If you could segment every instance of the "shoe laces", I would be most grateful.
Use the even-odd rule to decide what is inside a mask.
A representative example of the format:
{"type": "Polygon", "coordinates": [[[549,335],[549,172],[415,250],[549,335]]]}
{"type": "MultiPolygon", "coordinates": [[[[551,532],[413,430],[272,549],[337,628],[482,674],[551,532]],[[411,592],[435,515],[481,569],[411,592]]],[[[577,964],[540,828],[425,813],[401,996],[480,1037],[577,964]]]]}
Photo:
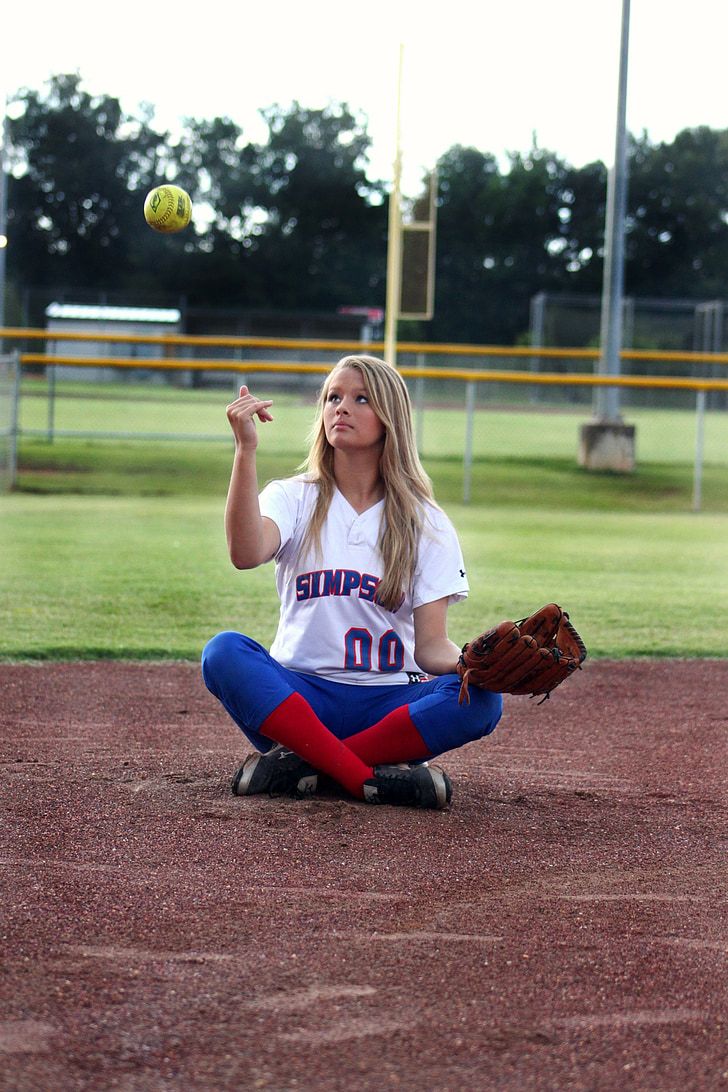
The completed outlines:
{"type": "Polygon", "coordinates": [[[386,772],[375,771],[378,791],[383,788],[385,796],[389,789],[399,799],[418,800],[417,786],[413,778],[411,768],[394,767],[387,767],[386,772]]]}
{"type": "Polygon", "coordinates": [[[314,770],[306,762],[293,752],[288,750],[280,752],[273,756],[264,756],[270,763],[270,778],[268,792],[269,797],[285,795],[296,797],[305,796],[298,788],[298,781],[309,772],[314,770]]]}

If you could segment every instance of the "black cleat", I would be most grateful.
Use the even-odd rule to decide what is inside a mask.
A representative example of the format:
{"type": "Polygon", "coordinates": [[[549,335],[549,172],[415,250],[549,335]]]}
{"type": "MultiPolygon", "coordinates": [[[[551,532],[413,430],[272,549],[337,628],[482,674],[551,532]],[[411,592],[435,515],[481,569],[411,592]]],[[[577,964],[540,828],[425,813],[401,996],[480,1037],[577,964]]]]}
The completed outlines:
{"type": "Polygon", "coordinates": [[[403,766],[382,765],[374,767],[374,777],[364,782],[364,798],[366,803],[398,805],[440,810],[444,809],[451,802],[452,788],[449,776],[437,765],[403,766]]]}
{"type": "Polygon", "coordinates": [[[265,754],[255,752],[247,756],[235,774],[232,781],[232,794],[242,796],[267,793],[271,796],[282,795],[301,798],[312,795],[317,790],[318,778],[317,771],[297,755],[281,745],[277,745],[265,754]]]}

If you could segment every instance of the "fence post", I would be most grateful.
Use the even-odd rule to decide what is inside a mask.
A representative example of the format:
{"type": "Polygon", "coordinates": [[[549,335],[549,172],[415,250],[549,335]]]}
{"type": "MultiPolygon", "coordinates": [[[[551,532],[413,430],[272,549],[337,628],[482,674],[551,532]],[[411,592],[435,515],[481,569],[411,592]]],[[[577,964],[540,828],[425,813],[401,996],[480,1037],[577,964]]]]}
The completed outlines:
{"type": "Polygon", "coordinates": [[[245,358],[245,348],[241,346],[234,347],[233,360],[240,363],[233,374],[234,386],[234,399],[239,398],[239,390],[242,385],[247,385],[247,377],[242,369],[242,365],[245,358]]]}
{"type": "Polygon", "coordinates": [[[52,444],[54,439],[55,421],[56,383],[56,365],[49,365],[47,369],[48,377],[48,404],[47,427],[47,442],[52,444]]]}
{"type": "Polygon", "coordinates": [[[703,388],[696,392],[696,439],[694,473],[693,494],[693,511],[699,511],[701,507],[702,481],[702,475],[704,448],[704,421],[706,401],[706,392],[703,388]]]}
{"type": "MultiPolygon", "coordinates": [[[[423,453],[424,419],[424,377],[418,376],[415,381],[415,421],[416,445],[418,453],[421,457],[423,453]]],[[[425,363],[424,354],[419,352],[416,356],[416,367],[423,368],[425,363]]]]}
{"type": "MultiPolygon", "coordinates": [[[[532,347],[542,347],[544,343],[545,329],[545,309],[547,297],[546,293],[542,291],[532,297],[530,307],[530,343],[532,347]]],[[[537,384],[529,388],[529,399],[533,404],[541,399],[541,387],[537,384]]],[[[530,370],[536,372],[541,370],[541,357],[535,354],[530,360],[530,370]]]]}
{"type": "Polygon", "coordinates": [[[19,419],[21,370],[20,353],[16,350],[11,354],[13,362],[13,379],[11,396],[12,402],[10,425],[11,432],[10,441],[9,476],[9,486],[11,490],[15,487],[17,480],[17,451],[19,431],[19,419]]]}
{"type": "Polygon", "coordinates": [[[463,495],[463,504],[469,504],[471,495],[472,463],[474,417],[476,384],[471,380],[466,383],[466,424],[464,460],[463,495]]]}

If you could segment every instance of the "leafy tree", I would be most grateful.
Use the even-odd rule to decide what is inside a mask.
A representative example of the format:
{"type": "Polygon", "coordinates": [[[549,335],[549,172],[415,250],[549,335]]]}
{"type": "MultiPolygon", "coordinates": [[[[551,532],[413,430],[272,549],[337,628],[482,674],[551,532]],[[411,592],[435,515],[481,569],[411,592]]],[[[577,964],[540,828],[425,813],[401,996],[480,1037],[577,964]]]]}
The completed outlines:
{"type": "Polygon", "coordinates": [[[17,276],[21,263],[24,279],[31,284],[117,287],[124,282],[131,260],[140,214],[138,191],[146,191],[155,179],[164,138],[122,113],[117,99],[106,96],[92,97],[80,89],[80,76],[53,76],[46,100],[30,89],[20,92],[15,103],[23,108],[8,124],[13,165],[9,188],[8,226],[11,243],[8,254],[8,270],[17,276]]]}
{"type": "Polygon", "coordinates": [[[497,207],[500,202],[502,182],[495,156],[456,144],[438,160],[437,236],[435,290],[435,313],[428,333],[436,340],[468,341],[477,340],[496,318],[497,304],[488,290],[488,274],[495,264],[493,232],[497,207]]]}
{"type": "Polygon", "coordinates": [[[566,171],[562,192],[562,206],[559,213],[562,223],[561,237],[563,241],[560,256],[564,269],[563,285],[568,292],[589,294],[598,293],[601,289],[603,270],[607,182],[607,170],[602,162],[595,162],[578,169],[571,167],[566,171]]]}
{"type": "Polygon", "coordinates": [[[258,246],[270,299],[278,307],[324,309],[348,304],[375,305],[383,303],[386,265],[386,213],[381,185],[368,182],[365,171],[370,142],[363,119],[354,116],[346,104],[333,105],[323,110],[309,110],[296,103],[284,110],[276,106],[262,112],[270,130],[267,146],[260,148],[256,167],[257,207],[266,217],[260,228],[258,246]]]}
{"type": "Polygon", "coordinates": [[[455,145],[437,163],[440,186],[437,234],[436,312],[431,331],[436,340],[511,342],[527,324],[530,298],[538,291],[553,290],[564,282],[563,241],[563,221],[560,212],[564,208],[567,167],[552,153],[534,147],[527,157],[511,154],[509,171],[502,175],[494,156],[455,145]]]}
{"type": "MultiPolygon", "coordinates": [[[[342,103],[314,111],[297,102],[260,111],[269,128],[266,142],[252,144],[230,118],[186,119],[178,137],[154,129],[152,107],[142,107],[138,118],[123,113],[116,98],[85,93],[78,75],[54,75],[43,94],[26,88],[17,93],[9,125],[12,172],[9,181],[7,267],[12,289],[61,286],[69,293],[115,293],[131,302],[157,302],[184,295],[192,306],[331,311],[344,304],[383,306],[385,294],[388,201],[385,187],[365,176],[370,143],[364,118],[342,103]],[[143,225],[142,204],[147,190],[165,178],[189,190],[197,213],[192,229],[174,236],[159,236],[143,225]]],[[[525,155],[512,153],[503,172],[493,154],[456,145],[439,159],[435,317],[418,335],[435,340],[510,343],[526,335],[531,298],[538,292],[597,293],[601,289],[607,173],[601,162],[574,169],[552,152],[535,146],[525,155]]],[[[673,142],[654,145],[645,136],[630,141],[625,289],[633,296],[713,298],[723,295],[728,263],[728,132],[699,128],[680,132],[673,142]]]]}
{"type": "Polygon", "coordinates": [[[261,145],[245,143],[239,130],[224,118],[209,123],[188,121],[177,151],[181,179],[195,175],[200,197],[209,207],[209,224],[199,229],[198,253],[191,267],[194,298],[248,306],[331,310],[342,304],[374,305],[383,300],[386,244],[382,188],[367,181],[365,171],[369,140],[363,120],[355,117],[344,103],[321,110],[308,110],[295,103],[286,108],[276,106],[260,111],[269,128],[268,141],[261,145]]]}
{"type": "Polygon", "coordinates": [[[672,142],[652,146],[644,136],[633,144],[630,167],[626,278],[628,291],[634,295],[707,299],[724,296],[728,266],[728,132],[700,127],[681,131],[672,142]]]}
{"type": "Polygon", "coordinates": [[[268,143],[261,146],[245,142],[241,130],[228,118],[187,119],[177,142],[151,128],[152,110],[147,107],[141,119],[123,115],[117,99],[84,93],[78,75],[52,77],[46,97],[28,89],[18,92],[10,136],[14,152],[9,204],[14,274],[19,275],[21,259],[24,279],[35,286],[64,285],[71,289],[126,290],[133,295],[185,294],[193,304],[332,309],[341,304],[377,304],[383,301],[386,245],[386,213],[381,186],[367,182],[365,171],[369,141],[363,119],[354,116],[344,104],[312,112],[295,103],[289,108],[272,107],[263,113],[271,131],[268,143]],[[141,208],[147,190],[165,178],[186,187],[202,216],[191,231],[173,237],[157,237],[142,225],[141,208]]]}
{"type": "Polygon", "coordinates": [[[183,248],[181,254],[171,247],[166,252],[156,239],[156,248],[163,261],[158,273],[166,287],[186,296],[190,304],[238,306],[260,305],[264,300],[254,256],[256,250],[260,216],[256,216],[256,204],[259,187],[256,181],[257,146],[245,141],[241,130],[230,118],[216,117],[210,121],[187,118],[177,143],[168,150],[176,182],[190,192],[196,212],[194,228],[180,237],[183,248]]]}

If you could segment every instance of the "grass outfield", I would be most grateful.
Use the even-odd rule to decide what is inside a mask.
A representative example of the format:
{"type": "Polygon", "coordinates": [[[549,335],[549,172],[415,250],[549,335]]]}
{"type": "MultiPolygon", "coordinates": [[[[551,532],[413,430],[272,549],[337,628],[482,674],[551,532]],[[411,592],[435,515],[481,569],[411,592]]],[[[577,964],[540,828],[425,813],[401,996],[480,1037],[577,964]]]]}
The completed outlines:
{"type": "MultiPolygon", "coordinates": [[[[21,443],[18,488],[21,493],[52,495],[154,496],[209,497],[224,496],[227,488],[232,450],[231,443],[76,440],[61,439],[50,445],[32,438],[21,443]]],[[[691,464],[668,461],[640,461],[633,474],[591,473],[578,467],[574,453],[569,456],[515,450],[504,442],[503,454],[476,455],[472,466],[470,499],[473,507],[510,508],[534,507],[561,510],[690,513],[693,501],[693,468],[691,464]]],[[[441,505],[457,504],[463,500],[463,463],[461,454],[424,457],[441,505]]],[[[280,430],[281,443],[266,442],[259,449],[259,481],[291,475],[304,455],[303,445],[292,446],[289,433],[280,430]]],[[[701,509],[704,514],[728,513],[728,465],[707,461],[703,468],[701,509]]]]}
{"type": "MultiPolygon", "coordinates": [[[[223,409],[234,391],[114,384],[60,383],[62,394],[55,401],[54,428],[60,431],[102,432],[141,434],[217,437],[226,442],[230,433],[223,409]]],[[[589,418],[590,410],[549,406],[511,411],[487,402],[487,389],[482,394],[473,429],[473,455],[479,459],[526,458],[535,453],[547,459],[575,460],[581,424],[589,418]]],[[[693,408],[681,410],[624,410],[626,420],[637,425],[637,455],[640,462],[692,466],[694,461],[696,420],[693,408]]],[[[284,391],[256,389],[256,393],[274,400],[275,423],[269,445],[298,462],[306,447],[306,433],[313,418],[312,391],[305,399],[284,391]]],[[[431,459],[450,457],[462,459],[465,443],[466,417],[461,403],[452,407],[430,405],[423,414],[423,455],[431,459]]],[[[705,464],[728,468],[728,413],[710,412],[705,415],[704,454],[705,464]]],[[[48,409],[44,386],[25,380],[20,405],[20,433],[48,428],[48,409]]],[[[48,454],[52,460],[54,447],[64,439],[57,437],[48,454]]]]}
{"type": "MultiPolygon", "coordinates": [[[[439,498],[459,529],[469,571],[471,598],[451,611],[451,634],[459,644],[487,623],[524,614],[550,599],[568,607],[593,656],[715,656],[728,648],[728,414],[707,416],[702,512],[692,513],[694,414],[651,410],[628,416],[637,423],[638,469],[631,475],[587,473],[576,465],[577,430],[584,417],[572,412],[481,412],[476,415],[471,504],[462,506],[464,414],[431,409],[424,420],[425,463],[439,498]]],[[[272,639],[278,614],[271,567],[237,574],[227,560],[222,521],[232,442],[126,441],[24,438],[20,446],[19,491],[0,500],[0,659],[153,658],[196,659],[207,637],[222,628],[241,628],[266,643],[272,639]]],[[[311,410],[288,399],[279,399],[274,426],[261,428],[260,481],[290,474],[302,457],[311,410]]],[[[168,418],[176,393],[163,390],[153,404],[168,418]]],[[[220,418],[221,394],[205,392],[204,405],[220,418]]],[[[126,416],[136,403],[118,402],[126,416]]]]}
{"type": "MultiPolygon", "coordinates": [[[[686,411],[643,410],[628,414],[637,429],[637,471],[631,475],[597,474],[581,471],[576,462],[582,413],[568,410],[541,412],[479,410],[474,419],[471,499],[474,504],[515,505],[536,504],[592,510],[691,511],[696,415],[686,411]]],[[[189,440],[154,440],[57,437],[51,444],[39,436],[21,436],[19,489],[24,492],[123,495],[215,495],[226,488],[232,446],[221,391],[188,394],[164,388],[152,390],[150,401],[120,399],[111,402],[81,396],[60,401],[55,425],[78,429],[136,429],[158,433],[188,430],[189,440]],[[195,440],[199,433],[220,435],[220,441],[195,440]]],[[[466,414],[456,410],[429,408],[424,415],[423,457],[443,503],[462,501],[466,414]]],[[[290,474],[304,456],[313,409],[288,395],[275,395],[275,423],[261,429],[260,464],[261,479],[290,474]]],[[[702,510],[719,513],[728,511],[728,414],[712,412],[705,417],[702,510]]],[[[42,399],[22,400],[22,427],[29,428],[29,405],[37,411],[42,399]]],[[[38,416],[33,427],[42,427],[38,416]]]]}
{"type": "MultiPolygon", "coordinates": [[[[168,497],[32,496],[20,494],[0,499],[0,659],[197,658],[206,639],[221,628],[243,629],[266,643],[273,638],[277,612],[272,566],[239,574],[227,561],[222,524],[223,497],[168,497]]],[[[485,624],[526,613],[550,599],[567,606],[593,657],[715,656],[728,648],[728,515],[560,510],[514,505],[446,505],[461,535],[472,591],[469,600],[451,610],[451,635],[459,644],[485,624]]]]}

